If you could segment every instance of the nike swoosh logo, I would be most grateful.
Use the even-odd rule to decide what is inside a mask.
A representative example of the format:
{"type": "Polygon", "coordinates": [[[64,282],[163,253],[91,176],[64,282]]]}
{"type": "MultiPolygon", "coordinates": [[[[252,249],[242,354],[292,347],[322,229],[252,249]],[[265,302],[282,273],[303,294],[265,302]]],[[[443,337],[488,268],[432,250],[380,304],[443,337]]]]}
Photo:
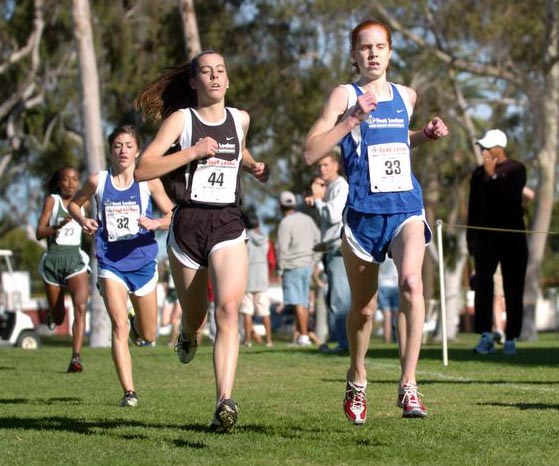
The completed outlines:
{"type": "Polygon", "coordinates": [[[230,141],[231,140],[235,138],[233,137],[226,137],[226,141],[230,141]]]}
{"type": "Polygon", "coordinates": [[[404,109],[400,109],[396,110],[396,113],[400,113],[404,112],[404,109]]]}

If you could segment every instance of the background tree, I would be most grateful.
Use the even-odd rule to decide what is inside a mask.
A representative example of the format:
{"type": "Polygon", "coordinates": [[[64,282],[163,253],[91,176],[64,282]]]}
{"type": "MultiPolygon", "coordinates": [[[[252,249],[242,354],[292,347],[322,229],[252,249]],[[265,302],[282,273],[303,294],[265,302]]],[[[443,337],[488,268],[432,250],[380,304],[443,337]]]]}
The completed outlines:
{"type": "Polygon", "coordinates": [[[197,19],[194,4],[194,0],[178,0],[179,6],[179,10],[181,15],[185,41],[185,46],[188,59],[191,59],[201,52],[202,49],[199,36],[197,19]]]}
{"type": "MultiPolygon", "coordinates": [[[[72,13],[74,21],[74,35],[76,44],[80,74],[79,82],[81,93],[80,104],[81,102],[85,154],[89,173],[96,173],[105,168],[104,148],[101,124],[101,107],[99,91],[99,83],[91,23],[91,14],[88,0],[72,0],[72,13]]],[[[90,309],[91,307],[91,318],[90,347],[109,347],[111,343],[111,322],[96,286],[97,280],[97,271],[94,246],[92,245],[90,256],[92,271],[90,309]]],[[[93,215],[96,215],[95,206],[92,202],[93,215]]]]}

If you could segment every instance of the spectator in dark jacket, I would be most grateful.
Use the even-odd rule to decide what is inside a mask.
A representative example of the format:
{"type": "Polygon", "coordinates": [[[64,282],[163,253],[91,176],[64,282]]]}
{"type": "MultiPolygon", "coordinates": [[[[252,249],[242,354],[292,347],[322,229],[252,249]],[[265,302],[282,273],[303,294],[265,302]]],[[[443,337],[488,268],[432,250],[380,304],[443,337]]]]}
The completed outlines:
{"type": "Polygon", "coordinates": [[[519,337],[521,331],[523,311],[523,293],[528,256],[528,252],[523,213],[523,192],[526,181],[526,169],[522,163],[508,158],[505,149],[507,145],[507,136],[500,129],[489,130],[477,143],[482,148],[483,164],[476,168],[472,174],[470,185],[468,225],[472,227],[483,227],[483,229],[469,228],[467,234],[469,253],[474,256],[476,273],[475,288],[475,331],[481,334],[481,339],[473,351],[482,354],[495,352],[492,334],[493,310],[493,277],[499,263],[501,267],[507,314],[506,337],[503,352],[510,355],[516,354],[515,339],[519,337]]]}

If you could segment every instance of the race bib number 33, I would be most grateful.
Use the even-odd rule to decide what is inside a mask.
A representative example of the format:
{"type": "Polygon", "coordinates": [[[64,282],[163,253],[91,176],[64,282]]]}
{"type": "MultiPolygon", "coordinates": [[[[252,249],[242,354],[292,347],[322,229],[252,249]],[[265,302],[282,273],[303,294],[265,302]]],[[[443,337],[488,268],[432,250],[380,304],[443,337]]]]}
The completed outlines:
{"type": "Polygon", "coordinates": [[[140,206],[136,204],[132,204],[130,205],[111,205],[105,206],[105,215],[107,226],[108,241],[112,242],[129,239],[139,233],[140,206]]]}
{"type": "Polygon", "coordinates": [[[371,192],[393,192],[408,191],[413,189],[411,173],[410,153],[408,145],[403,143],[387,143],[368,146],[368,153],[369,171],[371,186],[371,192]]]}

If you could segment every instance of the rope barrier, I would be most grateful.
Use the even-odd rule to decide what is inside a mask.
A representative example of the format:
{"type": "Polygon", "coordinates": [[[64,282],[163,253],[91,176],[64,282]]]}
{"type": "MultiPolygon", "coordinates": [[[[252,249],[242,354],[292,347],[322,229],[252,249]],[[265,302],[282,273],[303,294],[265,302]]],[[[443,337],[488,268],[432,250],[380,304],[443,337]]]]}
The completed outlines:
{"type": "Polygon", "coordinates": [[[446,229],[455,228],[459,228],[477,230],[491,231],[502,232],[519,233],[534,234],[538,234],[559,235],[559,232],[549,231],[526,230],[510,229],[501,228],[485,227],[474,226],[470,225],[458,224],[445,224],[446,229]]]}
{"type": "MultiPolygon", "coordinates": [[[[547,231],[523,230],[499,228],[483,227],[460,224],[446,224],[440,219],[436,219],[436,236],[439,258],[444,257],[442,235],[443,226],[448,229],[453,228],[480,230],[500,232],[535,234],[559,235],[559,232],[547,231]]],[[[439,281],[442,327],[442,348],[443,364],[446,368],[448,364],[448,347],[446,329],[446,293],[444,279],[444,261],[439,259],[439,281]]]]}

